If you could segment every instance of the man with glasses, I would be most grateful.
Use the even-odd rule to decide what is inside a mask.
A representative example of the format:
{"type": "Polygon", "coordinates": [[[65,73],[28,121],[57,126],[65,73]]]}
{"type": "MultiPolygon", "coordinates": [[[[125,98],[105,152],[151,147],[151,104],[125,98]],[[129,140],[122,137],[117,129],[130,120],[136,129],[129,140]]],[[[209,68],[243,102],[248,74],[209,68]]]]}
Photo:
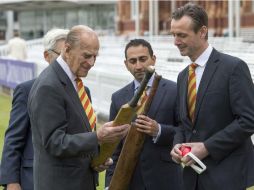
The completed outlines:
{"type": "MultiPolygon", "coordinates": [[[[10,120],[8,129],[6,130],[3,150],[2,157],[0,175],[0,184],[4,185],[7,190],[33,190],[33,150],[30,120],[27,110],[27,103],[28,95],[33,84],[35,80],[31,80],[20,84],[15,88],[13,96],[12,108],[10,116],[10,120]]],[[[47,62],[51,63],[58,57],[58,53],[62,50],[68,31],[63,29],[51,29],[44,37],[44,57],[47,62]]]]}

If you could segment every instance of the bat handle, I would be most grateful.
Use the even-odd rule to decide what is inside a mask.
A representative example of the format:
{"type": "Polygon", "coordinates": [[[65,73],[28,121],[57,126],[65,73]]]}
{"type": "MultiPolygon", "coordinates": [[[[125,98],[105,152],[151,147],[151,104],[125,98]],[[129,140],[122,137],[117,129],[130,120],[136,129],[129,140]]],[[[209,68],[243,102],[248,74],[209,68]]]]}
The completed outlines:
{"type": "Polygon", "coordinates": [[[129,106],[133,108],[136,107],[139,100],[142,95],[143,91],[144,91],[146,86],[147,86],[147,84],[155,71],[155,70],[154,66],[148,66],[150,67],[146,68],[146,72],[145,75],[140,84],[140,86],[135,94],[128,104],[129,106]]]}

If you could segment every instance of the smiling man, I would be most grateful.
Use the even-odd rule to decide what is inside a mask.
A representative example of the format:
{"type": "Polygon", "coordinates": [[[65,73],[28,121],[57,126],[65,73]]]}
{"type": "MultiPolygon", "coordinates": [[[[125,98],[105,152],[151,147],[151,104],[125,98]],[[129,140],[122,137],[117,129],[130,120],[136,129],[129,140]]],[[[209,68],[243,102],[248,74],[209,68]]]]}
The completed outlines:
{"type": "MultiPolygon", "coordinates": [[[[147,116],[143,115],[138,115],[135,121],[136,125],[138,131],[146,134],[145,142],[138,161],[129,186],[129,190],[181,190],[181,168],[174,163],[169,156],[168,151],[172,146],[173,138],[175,133],[175,129],[177,125],[176,116],[176,83],[165,79],[161,79],[156,93],[147,116]]],[[[112,101],[110,111],[110,120],[114,120],[115,117],[122,105],[126,104],[132,98],[145,74],[145,69],[149,66],[154,66],[156,62],[156,57],[153,52],[151,45],[146,41],[142,39],[134,39],[127,44],[125,50],[125,65],[128,70],[134,77],[134,81],[116,92],[112,96],[112,101]]],[[[106,186],[109,185],[121,150],[123,145],[123,140],[117,148],[113,156],[114,163],[108,168],[106,175],[106,186]]],[[[154,79],[153,75],[148,83],[147,96],[150,92],[151,88],[154,79]]]]}
{"type": "Polygon", "coordinates": [[[96,171],[102,171],[112,164],[112,160],[108,159],[104,164],[96,168],[90,168],[90,162],[92,157],[98,153],[98,146],[102,143],[109,143],[114,142],[126,135],[129,126],[127,125],[112,127],[112,121],[103,125],[96,131],[93,130],[96,122],[94,111],[89,100],[90,98],[79,77],[85,77],[94,65],[99,49],[99,42],[96,33],[90,28],[86,26],[80,25],[72,28],[68,34],[61,54],[56,61],[43,71],[34,83],[29,96],[28,105],[28,110],[31,122],[32,133],[34,148],[34,190],[68,190],[72,189],[79,190],[96,190],[96,171]]]}
{"type": "Polygon", "coordinates": [[[186,5],[176,9],[172,16],[171,27],[171,32],[174,37],[174,43],[178,48],[182,56],[189,56],[189,65],[179,74],[177,82],[177,103],[179,112],[180,122],[179,126],[181,130],[178,131],[174,139],[174,147],[171,152],[173,159],[177,164],[182,162],[185,166],[189,166],[195,162],[188,156],[183,158],[180,149],[182,145],[190,147],[193,154],[205,163],[207,168],[203,173],[199,175],[190,167],[184,167],[183,176],[185,188],[189,190],[243,190],[254,185],[254,156],[253,145],[250,137],[254,131],[254,88],[249,69],[246,63],[238,58],[219,52],[208,43],[208,15],[202,7],[192,3],[186,5]]]}

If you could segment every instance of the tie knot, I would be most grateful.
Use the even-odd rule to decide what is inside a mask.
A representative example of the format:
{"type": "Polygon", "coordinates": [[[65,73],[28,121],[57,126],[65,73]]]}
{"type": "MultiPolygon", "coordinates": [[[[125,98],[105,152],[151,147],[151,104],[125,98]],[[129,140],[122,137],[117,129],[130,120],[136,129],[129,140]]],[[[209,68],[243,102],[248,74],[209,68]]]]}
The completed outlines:
{"type": "Polygon", "coordinates": [[[75,80],[76,82],[77,88],[79,91],[82,87],[83,88],[84,85],[83,84],[82,80],[80,78],[76,78],[75,80]]]}
{"type": "Polygon", "coordinates": [[[74,80],[77,82],[81,82],[82,80],[78,77],[74,80]]]}
{"type": "Polygon", "coordinates": [[[190,69],[195,70],[198,66],[199,65],[195,63],[191,63],[189,67],[190,69]]]}

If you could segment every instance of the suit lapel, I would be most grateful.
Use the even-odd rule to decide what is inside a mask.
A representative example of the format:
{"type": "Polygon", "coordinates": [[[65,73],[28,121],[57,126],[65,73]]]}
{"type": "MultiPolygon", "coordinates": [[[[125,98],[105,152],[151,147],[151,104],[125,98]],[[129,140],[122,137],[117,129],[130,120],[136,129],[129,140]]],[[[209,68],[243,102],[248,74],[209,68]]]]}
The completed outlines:
{"type": "Polygon", "coordinates": [[[127,86],[125,90],[125,97],[124,95],[123,101],[124,101],[122,105],[123,105],[130,101],[131,99],[134,95],[134,90],[135,92],[134,85],[135,87],[134,82],[132,82],[128,85],[127,86]]]}
{"type": "Polygon", "coordinates": [[[198,90],[196,104],[194,120],[194,124],[196,121],[196,119],[198,115],[203,99],[209,85],[211,80],[212,79],[215,72],[219,63],[219,54],[214,48],[213,50],[205,68],[204,72],[202,76],[198,90]]]}
{"type": "Polygon", "coordinates": [[[79,114],[83,121],[85,126],[88,131],[91,131],[90,125],[87,117],[83,107],[82,106],[81,102],[75,89],[71,81],[65,72],[61,67],[57,61],[56,61],[52,64],[54,71],[55,69],[56,74],[58,77],[60,81],[63,85],[66,92],[69,96],[71,101],[73,102],[75,109],[79,114]]]}
{"type": "Polygon", "coordinates": [[[187,102],[188,94],[188,68],[187,66],[183,73],[183,76],[182,81],[178,81],[183,85],[180,85],[180,91],[178,95],[180,99],[180,106],[181,106],[179,111],[181,112],[178,114],[182,114],[181,117],[190,125],[187,125],[191,128],[192,127],[192,123],[189,117],[187,102]]]}
{"type": "Polygon", "coordinates": [[[159,85],[154,97],[152,103],[148,112],[148,115],[154,118],[155,118],[159,107],[166,93],[165,94],[166,90],[165,87],[165,83],[164,79],[161,79],[160,83],[159,81],[159,85]]]}

